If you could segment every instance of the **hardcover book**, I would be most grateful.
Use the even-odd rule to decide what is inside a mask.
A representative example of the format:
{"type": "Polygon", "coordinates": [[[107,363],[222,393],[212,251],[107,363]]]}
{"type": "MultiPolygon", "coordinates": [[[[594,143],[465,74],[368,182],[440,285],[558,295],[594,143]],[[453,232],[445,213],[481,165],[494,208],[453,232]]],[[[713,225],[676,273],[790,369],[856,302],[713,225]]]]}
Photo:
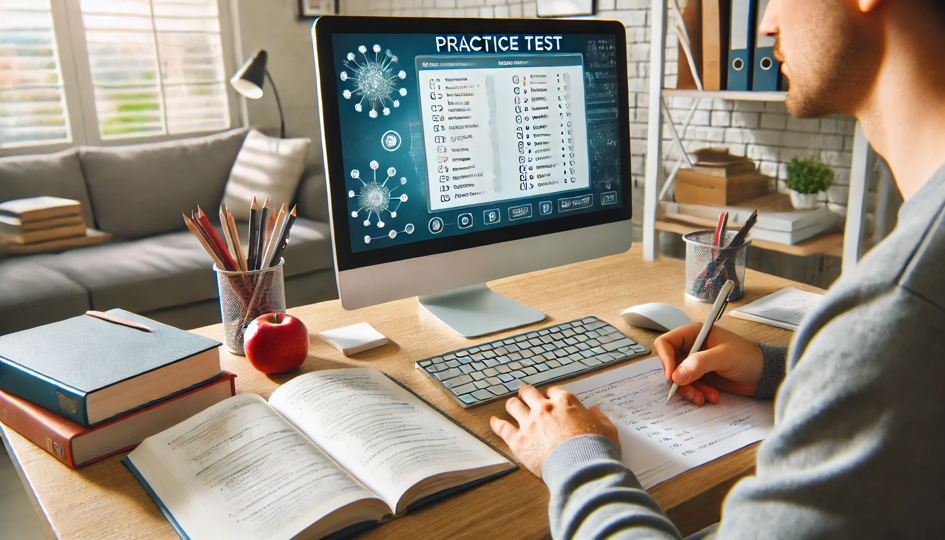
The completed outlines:
{"type": "Polygon", "coordinates": [[[245,538],[279,540],[298,537],[317,538],[340,531],[348,532],[396,518],[415,507],[514,470],[518,465],[395,381],[375,369],[340,369],[306,373],[282,385],[267,402],[255,394],[242,394],[226,400],[169,429],[147,439],[123,460],[184,539],[245,538]]]}
{"type": "Polygon", "coordinates": [[[94,428],[86,428],[16,396],[0,391],[0,421],[55,457],[70,468],[75,469],[133,448],[147,437],[164,430],[217,403],[235,394],[234,374],[225,373],[205,384],[94,428]]]}
{"type": "Polygon", "coordinates": [[[20,219],[21,223],[70,215],[77,215],[81,213],[81,202],[74,200],[48,196],[41,196],[22,199],[11,200],[0,203],[0,216],[12,217],[20,219]]]}
{"type": "Polygon", "coordinates": [[[0,390],[18,396],[85,427],[90,427],[207,381],[220,373],[219,342],[178,329],[120,309],[112,309],[109,314],[148,326],[151,333],[83,315],[0,337],[0,390]]]}

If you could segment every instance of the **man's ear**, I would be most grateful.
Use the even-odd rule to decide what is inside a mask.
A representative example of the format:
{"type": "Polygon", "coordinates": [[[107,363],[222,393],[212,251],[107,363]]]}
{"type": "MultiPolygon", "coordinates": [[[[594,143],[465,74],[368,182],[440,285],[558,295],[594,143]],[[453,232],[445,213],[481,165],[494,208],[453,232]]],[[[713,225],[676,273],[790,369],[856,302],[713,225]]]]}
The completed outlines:
{"type": "Polygon", "coordinates": [[[857,0],[857,4],[859,9],[862,13],[868,13],[874,10],[876,7],[880,5],[883,0],[857,0]]]}

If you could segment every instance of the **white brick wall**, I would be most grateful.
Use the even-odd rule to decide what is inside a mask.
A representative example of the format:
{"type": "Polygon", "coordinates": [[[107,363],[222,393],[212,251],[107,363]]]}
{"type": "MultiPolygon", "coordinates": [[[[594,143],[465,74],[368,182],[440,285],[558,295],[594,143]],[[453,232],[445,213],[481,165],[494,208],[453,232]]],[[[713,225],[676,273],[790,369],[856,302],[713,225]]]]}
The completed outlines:
{"type": "MultiPolygon", "coordinates": [[[[783,103],[707,100],[701,100],[686,133],[681,133],[687,153],[709,146],[727,148],[738,155],[746,155],[757,162],[762,172],[777,179],[777,189],[785,192],[786,164],[794,157],[819,159],[835,170],[834,187],[821,197],[833,211],[845,213],[853,142],[854,120],[844,117],[813,119],[795,119],[788,114],[783,103]]],[[[597,0],[597,18],[620,20],[626,27],[627,39],[631,129],[631,164],[633,181],[634,221],[639,223],[642,219],[644,161],[646,148],[650,38],[650,0],[597,0]]],[[[515,18],[537,16],[537,6],[535,1],[507,0],[340,0],[342,14],[370,15],[515,18]]],[[[671,31],[667,33],[665,85],[669,87],[675,86],[677,70],[678,45],[671,31]]],[[[668,107],[674,122],[681,123],[688,114],[693,100],[686,98],[668,99],[668,107]]],[[[668,173],[678,159],[678,149],[664,127],[664,168],[668,173]]]]}

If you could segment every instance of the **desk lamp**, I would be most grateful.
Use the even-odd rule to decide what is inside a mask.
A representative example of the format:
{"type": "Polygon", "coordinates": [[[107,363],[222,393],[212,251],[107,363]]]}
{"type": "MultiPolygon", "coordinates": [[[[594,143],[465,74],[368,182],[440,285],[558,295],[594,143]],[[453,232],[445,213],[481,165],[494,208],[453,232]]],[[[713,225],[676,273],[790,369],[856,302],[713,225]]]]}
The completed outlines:
{"type": "Polygon", "coordinates": [[[265,50],[259,48],[241,67],[230,80],[230,85],[240,94],[250,99],[260,99],[263,95],[263,89],[265,78],[269,79],[279,110],[281,129],[281,138],[285,138],[285,130],[284,115],[276,86],[266,67],[268,55],[265,50]]]}

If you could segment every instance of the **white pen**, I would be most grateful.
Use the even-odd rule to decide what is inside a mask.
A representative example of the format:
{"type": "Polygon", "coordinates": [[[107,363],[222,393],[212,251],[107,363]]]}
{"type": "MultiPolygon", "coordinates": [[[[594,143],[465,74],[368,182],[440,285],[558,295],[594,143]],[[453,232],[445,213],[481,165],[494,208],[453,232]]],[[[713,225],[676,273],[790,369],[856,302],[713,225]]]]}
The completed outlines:
{"type": "MultiPolygon", "coordinates": [[[[732,280],[727,280],[721,289],[707,316],[705,321],[687,357],[699,351],[703,344],[713,325],[721,316],[728,302],[728,298],[735,285],[732,280]]],[[[666,404],[671,399],[678,389],[679,385],[674,382],[667,397],[666,404]]]]}

